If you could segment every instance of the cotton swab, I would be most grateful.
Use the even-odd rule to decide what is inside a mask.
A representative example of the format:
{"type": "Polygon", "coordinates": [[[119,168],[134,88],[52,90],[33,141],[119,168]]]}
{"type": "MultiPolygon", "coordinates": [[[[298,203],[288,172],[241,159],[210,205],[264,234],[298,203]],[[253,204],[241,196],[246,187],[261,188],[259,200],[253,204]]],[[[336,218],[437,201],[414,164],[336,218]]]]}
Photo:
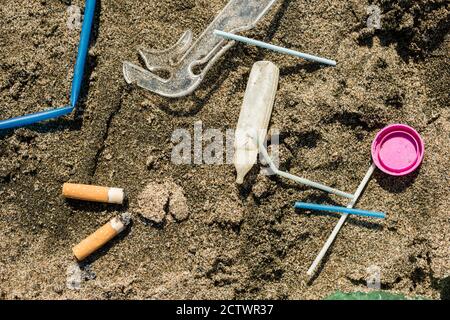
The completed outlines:
{"type": "Polygon", "coordinates": [[[318,204],[300,202],[296,202],[294,206],[297,209],[301,209],[314,210],[323,211],[336,212],[360,216],[376,218],[385,218],[385,213],[381,212],[368,211],[364,210],[348,208],[337,206],[322,205],[318,204]]]}
{"type": "Polygon", "coordinates": [[[270,44],[264,42],[249,38],[226,32],[219,30],[215,30],[214,33],[215,35],[220,36],[224,38],[237,41],[256,46],[266,49],[294,56],[308,60],[328,65],[332,66],[336,66],[336,61],[304,53],[274,45],[270,44]]]}
{"type": "MultiPolygon", "coordinates": [[[[346,220],[348,214],[344,213],[340,218],[338,222],[316,258],[306,273],[310,276],[313,275],[316,268],[323,258],[336,237],[342,226],[346,220]]],[[[351,208],[355,205],[367,184],[371,177],[375,169],[375,165],[372,164],[357,189],[355,193],[353,198],[348,205],[347,208],[351,208]]]]}
{"type": "Polygon", "coordinates": [[[302,184],[318,189],[341,196],[351,199],[353,199],[354,195],[332,188],[300,177],[291,174],[286,172],[280,171],[275,165],[268,154],[266,149],[261,141],[259,141],[260,150],[265,160],[269,165],[271,169],[274,173],[278,175],[302,184]]]}

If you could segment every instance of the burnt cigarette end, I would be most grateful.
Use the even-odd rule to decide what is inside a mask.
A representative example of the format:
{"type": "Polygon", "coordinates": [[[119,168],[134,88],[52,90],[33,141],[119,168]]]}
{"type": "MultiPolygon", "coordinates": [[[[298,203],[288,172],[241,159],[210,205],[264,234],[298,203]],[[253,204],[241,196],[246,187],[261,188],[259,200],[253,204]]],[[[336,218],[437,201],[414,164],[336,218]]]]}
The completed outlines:
{"type": "Polygon", "coordinates": [[[78,261],[82,261],[94,252],[101,248],[108,242],[124,230],[131,220],[131,215],[128,213],[123,213],[123,214],[112,219],[107,223],[98,229],[93,233],[83,240],[72,249],[74,255],[78,261]]]}

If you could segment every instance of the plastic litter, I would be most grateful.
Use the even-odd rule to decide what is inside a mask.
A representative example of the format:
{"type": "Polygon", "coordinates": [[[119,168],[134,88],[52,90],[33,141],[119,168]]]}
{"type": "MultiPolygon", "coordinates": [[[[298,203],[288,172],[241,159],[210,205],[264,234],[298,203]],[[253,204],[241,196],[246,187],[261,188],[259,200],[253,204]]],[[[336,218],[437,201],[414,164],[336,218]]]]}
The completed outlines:
{"type": "Polygon", "coordinates": [[[296,202],[293,208],[300,209],[313,210],[324,211],[344,213],[348,214],[368,217],[377,218],[385,218],[385,213],[379,212],[369,211],[357,209],[348,208],[337,206],[322,205],[318,204],[300,202],[296,202]]]}
{"type": "MultiPolygon", "coordinates": [[[[329,237],[320,251],[318,255],[306,273],[311,276],[323,258],[336,237],[342,226],[346,220],[349,214],[344,213],[340,218],[329,237]]],[[[372,164],[355,192],[354,197],[347,206],[347,208],[353,208],[363,191],[371,177],[376,167],[372,164]]]]}
{"type": "Polygon", "coordinates": [[[407,297],[402,294],[397,294],[386,291],[359,292],[351,292],[347,293],[338,291],[325,298],[324,300],[426,300],[419,296],[414,297],[410,298],[407,297]]]}
{"type": "Polygon", "coordinates": [[[74,70],[70,101],[70,105],[59,108],[48,110],[0,121],[0,130],[26,126],[32,124],[42,121],[67,115],[73,111],[77,103],[81,89],[85,66],[86,59],[89,46],[90,36],[95,12],[96,0],[86,0],[84,19],[83,21],[78,50],[78,54],[74,70]]]}
{"type": "Polygon", "coordinates": [[[423,140],[416,130],[404,124],[392,124],[381,130],[376,136],[372,145],[372,157],[375,164],[378,168],[389,175],[398,176],[406,175],[416,170],[422,162],[424,155],[424,144],[423,140]]]}
{"type": "Polygon", "coordinates": [[[264,42],[249,38],[237,35],[232,33],[226,32],[219,30],[215,30],[214,33],[216,35],[231,40],[239,41],[247,44],[256,46],[281,53],[290,55],[298,57],[307,60],[324,64],[332,66],[336,66],[336,61],[316,56],[300,52],[282,47],[270,44],[264,42]]]}
{"type": "Polygon", "coordinates": [[[241,185],[245,176],[251,169],[256,162],[258,154],[258,139],[264,139],[266,135],[278,86],[279,74],[279,68],[274,64],[267,61],[259,61],[254,64],[250,74],[236,130],[234,148],[235,146],[234,163],[237,174],[237,183],[241,185]]]}
{"type": "Polygon", "coordinates": [[[208,71],[213,65],[234,43],[213,34],[215,29],[238,32],[252,29],[277,0],[231,0],[193,44],[191,30],[185,32],[174,46],[165,50],[138,50],[148,70],[126,61],[123,65],[124,76],[127,83],[134,83],[143,88],[166,97],[181,97],[192,93],[200,84],[208,71]],[[164,72],[169,74],[168,78],[159,77],[156,72],[164,72]],[[196,72],[197,67],[202,70],[196,72]]]}
{"type": "Polygon", "coordinates": [[[265,161],[269,164],[270,168],[273,172],[273,173],[285,178],[290,179],[296,182],[331,193],[347,198],[352,199],[357,196],[324,185],[302,178],[280,170],[276,167],[263,144],[263,140],[259,140],[259,148],[262,155],[265,161]]]}
{"type": "MultiPolygon", "coordinates": [[[[382,129],[376,136],[372,145],[372,152],[373,162],[359,186],[352,201],[348,204],[347,208],[353,208],[376,168],[379,167],[382,171],[395,176],[404,175],[417,169],[422,161],[424,156],[424,142],[418,133],[412,128],[406,125],[400,124],[394,124],[382,129]],[[386,163],[379,162],[380,157],[384,161],[391,164],[391,167],[397,167],[397,171],[385,168],[386,163]],[[412,158],[416,158],[413,165],[405,165],[412,158]],[[417,156],[410,157],[414,149],[417,156]]],[[[327,240],[309,269],[306,273],[311,276],[335,239],[346,219],[349,214],[343,214],[327,240]]]]}

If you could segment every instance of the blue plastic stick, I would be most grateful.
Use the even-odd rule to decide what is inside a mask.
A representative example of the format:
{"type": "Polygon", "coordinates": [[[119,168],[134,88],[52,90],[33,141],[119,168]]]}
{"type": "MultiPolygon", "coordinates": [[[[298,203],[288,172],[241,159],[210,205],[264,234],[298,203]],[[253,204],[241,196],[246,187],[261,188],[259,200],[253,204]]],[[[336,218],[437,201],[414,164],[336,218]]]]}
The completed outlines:
{"type": "Polygon", "coordinates": [[[343,213],[362,216],[376,218],[385,218],[385,213],[379,212],[369,211],[349,208],[336,206],[332,206],[315,204],[300,202],[296,202],[294,207],[297,209],[304,209],[311,210],[326,211],[343,213]]]}
{"type": "Polygon", "coordinates": [[[96,4],[96,0],[86,0],[84,18],[79,43],[77,60],[75,66],[70,101],[70,105],[64,107],[48,110],[0,121],[0,130],[26,126],[38,122],[63,116],[72,112],[77,104],[82,84],[87,54],[88,51],[96,4]]]}
{"type": "Polygon", "coordinates": [[[281,47],[273,45],[260,41],[245,37],[230,33],[218,30],[215,30],[214,33],[215,35],[220,36],[227,39],[238,41],[263,48],[278,52],[285,54],[291,55],[312,61],[333,66],[336,66],[336,61],[327,59],[312,55],[281,47]]]}
{"type": "Polygon", "coordinates": [[[77,102],[79,97],[80,92],[84,74],[86,59],[89,47],[90,38],[95,12],[96,0],[86,0],[86,5],[84,17],[81,34],[77,60],[75,65],[70,102],[72,107],[75,108],[77,102]]]}

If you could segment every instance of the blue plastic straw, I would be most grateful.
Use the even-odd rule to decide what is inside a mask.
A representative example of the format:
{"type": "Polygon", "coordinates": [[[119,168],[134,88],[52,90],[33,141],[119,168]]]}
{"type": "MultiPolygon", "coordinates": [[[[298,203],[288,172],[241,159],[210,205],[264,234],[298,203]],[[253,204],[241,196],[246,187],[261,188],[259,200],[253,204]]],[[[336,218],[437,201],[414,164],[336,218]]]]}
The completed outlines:
{"type": "Polygon", "coordinates": [[[327,59],[312,55],[281,47],[273,45],[260,41],[241,36],[234,34],[218,30],[215,30],[214,33],[215,35],[220,36],[227,39],[238,41],[263,48],[282,53],[299,57],[304,59],[329,65],[336,66],[336,61],[327,59]]]}
{"type": "Polygon", "coordinates": [[[336,206],[332,206],[315,204],[300,202],[296,202],[294,207],[297,209],[302,209],[313,210],[324,211],[344,213],[349,214],[362,216],[376,218],[385,218],[385,213],[379,212],[369,211],[349,208],[336,206]]]}
{"type": "Polygon", "coordinates": [[[84,17],[80,39],[79,49],[78,54],[77,60],[75,65],[70,102],[74,109],[78,100],[83,80],[86,60],[87,55],[89,47],[90,38],[93,22],[95,12],[96,0],[86,0],[85,16],[84,17]]]}
{"type": "Polygon", "coordinates": [[[96,0],[86,0],[85,11],[78,50],[78,54],[76,64],[75,64],[70,101],[70,105],[63,107],[44,111],[0,121],[0,129],[8,129],[25,126],[42,121],[59,117],[66,115],[72,112],[77,104],[83,80],[86,60],[95,11],[96,4],[96,0]]]}

